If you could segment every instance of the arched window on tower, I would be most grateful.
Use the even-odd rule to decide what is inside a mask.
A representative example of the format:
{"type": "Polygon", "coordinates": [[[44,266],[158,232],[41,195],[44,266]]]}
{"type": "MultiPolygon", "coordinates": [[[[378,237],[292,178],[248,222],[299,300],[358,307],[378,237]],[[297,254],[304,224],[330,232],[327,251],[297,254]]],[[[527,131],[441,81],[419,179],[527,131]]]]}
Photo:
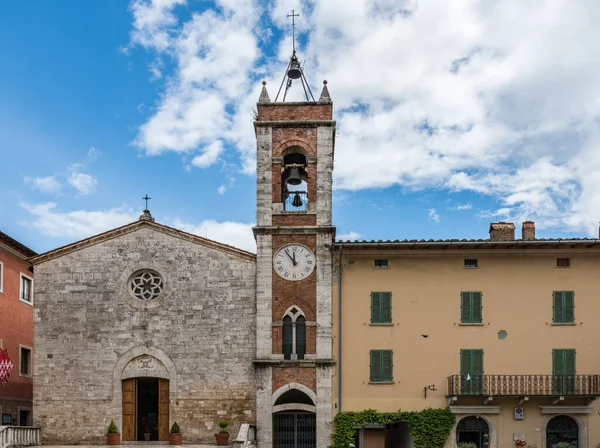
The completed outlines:
{"type": "Polygon", "coordinates": [[[307,160],[305,156],[298,152],[291,152],[283,157],[283,166],[281,183],[282,191],[282,198],[284,206],[284,210],[289,211],[302,211],[307,209],[309,199],[308,194],[308,175],[306,170],[307,166],[307,160]]]}
{"type": "Polygon", "coordinates": [[[283,319],[283,329],[282,348],[284,359],[304,359],[306,352],[306,320],[302,312],[295,306],[288,311],[283,319]]]}

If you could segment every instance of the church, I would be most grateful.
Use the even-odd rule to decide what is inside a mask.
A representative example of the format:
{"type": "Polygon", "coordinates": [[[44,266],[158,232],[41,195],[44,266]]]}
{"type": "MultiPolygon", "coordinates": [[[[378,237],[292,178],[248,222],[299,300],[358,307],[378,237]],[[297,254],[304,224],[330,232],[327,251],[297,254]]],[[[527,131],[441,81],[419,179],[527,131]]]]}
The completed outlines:
{"type": "MultiPolygon", "coordinates": [[[[244,423],[256,428],[256,441],[261,448],[292,446],[306,447],[329,446],[331,438],[333,353],[332,336],[332,244],[335,233],[331,216],[335,122],[326,81],[319,99],[299,103],[270,101],[264,81],[254,122],[257,144],[257,221],[254,231],[258,252],[254,254],[157,223],[147,208],[137,221],[31,258],[35,271],[34,425],[41,427],[44,444],[104,444],[111,419],[117,424],[123,442],[166,441],[174,421],[180,425],[184,443],[214,443],[220,420],[227,420],[231,443],[244,423]]],[[[294,53],[287,71],[288,78],[305,80],[294,53]]]]}

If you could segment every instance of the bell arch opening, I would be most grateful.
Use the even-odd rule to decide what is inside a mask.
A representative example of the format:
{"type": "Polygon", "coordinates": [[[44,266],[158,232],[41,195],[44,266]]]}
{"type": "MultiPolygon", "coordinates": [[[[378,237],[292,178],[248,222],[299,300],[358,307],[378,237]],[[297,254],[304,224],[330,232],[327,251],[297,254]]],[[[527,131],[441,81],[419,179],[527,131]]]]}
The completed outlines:
{"type": "Polygon", "coordinates": [[[281,177],[282,197],[285,211],[303,211],[307,209],[309,199],[308,194],[308,186],[307,157],[301,152],[301,148],[292,147],[285,151],[287,153],[283,158],[283,167],[281,177]]]}

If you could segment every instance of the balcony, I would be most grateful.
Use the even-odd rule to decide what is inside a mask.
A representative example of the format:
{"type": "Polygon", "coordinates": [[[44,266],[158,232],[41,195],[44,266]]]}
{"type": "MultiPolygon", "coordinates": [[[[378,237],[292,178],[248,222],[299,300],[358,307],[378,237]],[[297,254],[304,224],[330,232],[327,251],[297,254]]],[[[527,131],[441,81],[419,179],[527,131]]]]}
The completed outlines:
{"type": "Polygon", "coordinates": [[[468,381],[464,375],[453,375],[448,378],[448,397],[462,397],[466,396],[475,397],[479,396],[492,397],[527,397],[531,396],[546,397],[586,397],[591,398],[600,396],[600,375],[587,375],[558,376],[550,375],[488,375],[469,377],[468,381]]]}

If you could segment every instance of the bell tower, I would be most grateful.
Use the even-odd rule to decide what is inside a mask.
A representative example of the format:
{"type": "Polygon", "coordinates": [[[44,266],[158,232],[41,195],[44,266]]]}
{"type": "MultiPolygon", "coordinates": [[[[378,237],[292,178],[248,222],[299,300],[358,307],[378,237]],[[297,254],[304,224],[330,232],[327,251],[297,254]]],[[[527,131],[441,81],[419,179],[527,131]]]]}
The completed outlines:
{"type": "MultiPolygon", "coordinates": [[[[332,103],[325,80],[319,100],[315,101],[305,88],[306,102],[271,102],[264,82],[257,107],[258,114],[254,123],[257,142],[257,225],[253,228],[257,246],[257,333],[255,366],[257,382],[257,434],[259,447],[278,448],[293,439],[298,447],[325,447],[331,444],[332,404],[332,256],[330,247],[336,231],[332,224],[332,174],[336,123],[332,119],[332,103]]],[[[294,51],[284,78],[287,93],[293,79],[305,80],[294,51]]]]}

